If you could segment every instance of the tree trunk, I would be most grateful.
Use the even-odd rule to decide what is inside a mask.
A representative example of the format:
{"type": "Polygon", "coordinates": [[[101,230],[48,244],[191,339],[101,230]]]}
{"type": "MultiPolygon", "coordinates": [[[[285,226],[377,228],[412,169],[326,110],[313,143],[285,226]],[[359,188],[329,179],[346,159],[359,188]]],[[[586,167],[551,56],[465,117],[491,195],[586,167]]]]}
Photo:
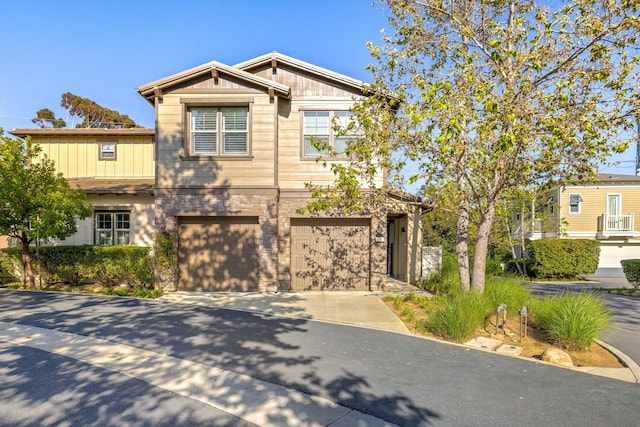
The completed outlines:
{"type": "Polygon", "coordinates": [[[22,244],[24,261],[27,269],[27,274],[29,278],[29,287],[31,290],[35,290],[35,278],[32,266],[32,262],[30,252],[30,243],[27,237],[26,233],[22,232],[22,235],[20,239],[22,244]]]}
{"type": "Polygon", "coordinates": [[[478,228],[478,233],[475,248],[473,268],[471,280],[471,290],[481,293],[484,292],[485,283],[486,265],[489,239],[495,215],[496,207],[496,203],[492,201],[489,204],[485,213],[482,218],[478,228]]]}
{"type": "MultiPolygon", "coordinates": [[[[523,276],[527,276],[528,274],[526,264],[526,250],[524,229],[520,236],[521,240],[521,268],[523,276]]],[[[535,231],[535,221],[536,223],[535,214],[535,208],[531,212],[531,232],[534,233],[535,231]]],[[[521,208],[521,222],[523,225],[526,224],[525,219],[525,214],[524,201],[521,208]]]]}
{"type": "MultiPolygon", "coordinates": [[[[511,228],[509,224],[509,219],[505,217],[505,221],[506,225],[508,240],[511,253],[513,259],[519,274],[523,275],[522,267],[519,262],[517,258],[515,248],[514,241],[512,238],[512,232],[511,228]]],[[[521,224],[520,228],[522,231],[522,226],[521,224]]]]}
{"type": "Polygon", "coordinates": [[[458,213],[456,236],[456,243],[455,248],[457,259],[458,270],[460,278],[461,287],[464,292],[470,289],[470,276],[469,265],[468,242],[469,212],[469,204],[466,200],[460,202],[458,213]]]}

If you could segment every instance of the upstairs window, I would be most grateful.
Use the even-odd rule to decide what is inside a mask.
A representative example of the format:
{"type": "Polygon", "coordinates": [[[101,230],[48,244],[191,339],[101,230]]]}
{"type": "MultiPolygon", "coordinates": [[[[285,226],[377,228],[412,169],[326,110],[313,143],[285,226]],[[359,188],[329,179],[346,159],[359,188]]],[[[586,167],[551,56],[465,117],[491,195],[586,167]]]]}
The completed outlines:
{"type": "Polygon", "coordinates": [[[237,155],[244,156],[249,154],[249,111],[247,107],[193,107],[188,110],[190,123],[189,136],[190,140],[189,149],[191,155],[217,156],[222,155],[237,155]]]}
{"type": "Polygon", "coordinates": [[[570,194],[569,197],[569,213],[572,214],[577,214],[581,213],[581,204],[583,200],[580,194],[570,194]]]}
{"type": "Polygon", "coordinates": [[[95,212],[95,243],[98,245],[130,245],[131,224],[130,217],[130,212],[95,212]]]}
{"type": "Polygon", "coordinates": [[[353,125],[349,125],[353,120],[353,114],[348,111],[305,111],[303,117],[303,157],[316,157],[324,154],[328,154],[328,151],[320,150],[313,145],[318,142],[325,144],[333,150],[338,157],[344,156],[349,142],[357,138],[356,132],[353,131],[353,125]],[[336,131],[336,127],[341,130],[336,131]]]}
{"type": "Polygon", "coordinates": [[[99,149],[99,160],[116,160],[116,141],[106,141],[98,143],[99,149]]]}

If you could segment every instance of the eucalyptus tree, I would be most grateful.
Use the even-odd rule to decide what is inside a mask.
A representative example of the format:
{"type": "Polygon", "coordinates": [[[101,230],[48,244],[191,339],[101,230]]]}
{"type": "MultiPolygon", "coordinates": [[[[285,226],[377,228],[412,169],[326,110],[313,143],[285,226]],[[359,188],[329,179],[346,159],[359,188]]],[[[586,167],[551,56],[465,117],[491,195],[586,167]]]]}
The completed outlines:
{"type": "Polygon", "coordinates": [[[547,2],[504,0],[383,0],[380,5],[386,10],[392,31],[384,34],[381,46],[368,43],[375,63],[369,66],[375,81],[368,87],[369,97],[354,109],[365,134],[347,150],[352,159],[349,165],[335,168],[336,180],[330,191],[347,200],[353,187],[352,177],[366,180],[382,166],[392,175],[411,162],[413,172],[408,180],[436,186],[454,182],[457,209],[456,250],[462,288],[483,291],[489,237],[499,201],[506,189],[541,185],[554,180],[585,180],[594,175],[597,166],[613,153],[625,151],[630,142],[622,137],[634,124],[639,102],[638,71],[640,59],[637,42],[640,21],[638,0],[579,0],[547,2]],[[478,219],[472,270],[469,261],[469,226],[473,215],[478,219]]]}
{"type": "Polygon", "coordinates": [[[41,127],[46,127],[63,128],[73,123],[77,119],[83,120],[75,127],[82,128],[112,128],[116,129],[140,127],[129,116],[102,106],[90,99],[86,98],[67,92],[61,95],[61,106],[67,110],[68,118],[66,122],[60,118],[55,118],[55,114],[49,108],[44,108],[38,111],[32,121],[41,127]]]}

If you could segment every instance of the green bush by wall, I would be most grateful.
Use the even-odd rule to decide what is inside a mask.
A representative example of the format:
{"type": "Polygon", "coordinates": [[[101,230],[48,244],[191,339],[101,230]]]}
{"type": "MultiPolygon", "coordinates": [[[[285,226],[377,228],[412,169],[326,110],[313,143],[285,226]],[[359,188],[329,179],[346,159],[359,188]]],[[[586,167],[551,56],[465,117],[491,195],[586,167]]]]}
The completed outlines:
{"type": "Polygon", "coordinates": [[[528,271],[531,276],[537,278],[575,278],[581,275],[586,275],[594,273],[597,268],[600,251],[600,247],[598,242],[594,240],[572,239],[542,239],[529,242],[528,250],[528,262],[527,260],[528,271]]]}
{"type": "Polygon", "coordinates": [[[638,288],[640,287],[640,259],[629,259],[627,260],[622,260],[621,262],[623,270],[627,280],[633,287],[638,288]]]}
{"type": "MultiPolygon", "coordinates": [[[[151,286],[151,264],[148,258],[149,248],[145,247],[125,246],[98,246],[84,245],[82,246],[53,246],[41,247],[38,251],[32,250],[32,256],[35,274],[40,275],[44,284],[65,283],[76,285],[87,282],[95,282],[108,287],[123,284],[135,286],[151,286]]],[[[22,280],[22,248],[7,248],[0,250],[0,260],[10,273],[22,280]]]]}

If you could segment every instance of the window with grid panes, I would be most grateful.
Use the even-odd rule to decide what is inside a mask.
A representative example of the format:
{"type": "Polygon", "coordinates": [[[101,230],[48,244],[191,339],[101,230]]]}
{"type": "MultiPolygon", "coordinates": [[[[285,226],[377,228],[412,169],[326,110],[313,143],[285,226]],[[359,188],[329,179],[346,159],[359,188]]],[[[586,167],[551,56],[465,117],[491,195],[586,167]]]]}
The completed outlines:
{"type": "Polygon", "coordinates": [[[193,107],[189,109],[190,121],[190,155],[207,155],[211,156],[222,155],[249,155],[248,127],[249,111],[247,107],[193,107]]]}
{"type": "Polygon", "coordinates": [[[130,212],[97,212],[95,215],[95,244],[100,245],[129,245],[131,229],[130,216],[130,212]]]}
{"type": "Polygon", "coordinates": [[[305,111],[303,114],[303,157],[316,157],[328,152],[320,150],[314,146],[314,142],[320,142],[328,144],[337,156],[343,156],[350,141],[357,138],[356,132],[349,128],[350,123],[353,119],[353,113],[346,111],[305,111]],[[338,132],[335,127],[342,129],[338,132]]]}

